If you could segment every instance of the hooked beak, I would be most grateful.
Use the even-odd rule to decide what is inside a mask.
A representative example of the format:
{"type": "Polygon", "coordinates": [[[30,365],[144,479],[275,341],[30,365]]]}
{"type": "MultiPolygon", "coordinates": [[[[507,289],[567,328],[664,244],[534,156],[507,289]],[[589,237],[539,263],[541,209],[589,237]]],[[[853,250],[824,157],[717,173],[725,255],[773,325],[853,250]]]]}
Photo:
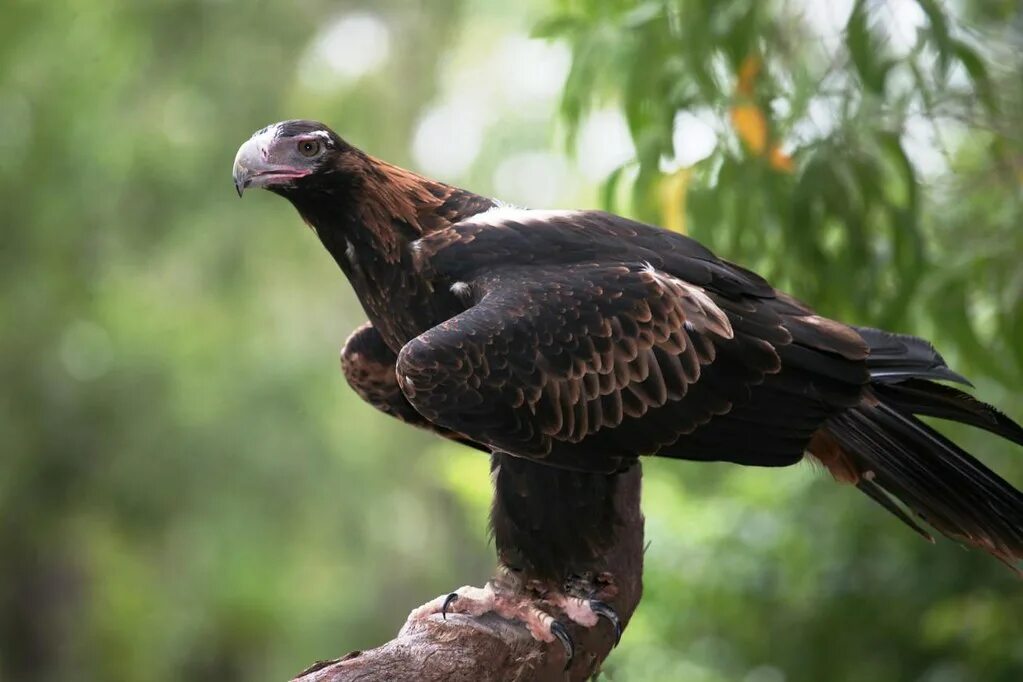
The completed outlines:
{"type": "Polygon", "coordinates": [[[247,187],[270,187],[287,184],[293,180],[307,175],[312,171],[274,163],[270,161],[269,146],[273,140],[271,135],[264,133],[253,136],[240,147],[234,160],[233,173],[234,185],[240,198],[247,187]]]}

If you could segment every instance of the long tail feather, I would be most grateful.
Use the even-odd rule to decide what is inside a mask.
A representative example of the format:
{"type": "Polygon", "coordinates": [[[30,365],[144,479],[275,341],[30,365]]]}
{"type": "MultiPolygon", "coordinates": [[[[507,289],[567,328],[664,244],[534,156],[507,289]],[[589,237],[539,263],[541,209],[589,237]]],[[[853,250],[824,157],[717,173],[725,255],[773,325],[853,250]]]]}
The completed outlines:
{"type": "Polygon", "coordinates": [[[983,429],[1019,444],[1023,445],[1023,428],[994,407],[981,401],[958,389],[924,380],[912,379],[896,384],[877,385],[873,389],[884,401],[905,412],[955,421],[983,429]]]}
{"type": "Polygon", "coordinates": [[[938,384],[928,379],[939,378],[969,383],[950,370],[931,345],[923,340],[869,329],[858,329],[872,348],[866,363],[873,379],[863,403],[832,417],[811,443],[810,450],[839,480],[849,481],[925,538],[932,539],[910,513],[950,538],[985,550],[1022,574],[1019,564],[1023,559],[1023,494],[964,450],[915,415],[942,418],[982,429],[1023,446],[1023,428],[998,410],[953,387],[938,384]]]}
{"type": "Polygon", "coordinates": [[[1009,563],[1023,559],[1023,494],[977,460],[933,429],[911,415],[883,403],[864,405],[834,417],[828,424],[828,431],[858,469],[860,488],[919,533],[920,527],[892,508],[893,500],[878,497],[883,493],[898,500],[930,525],[951,538],[983,549],[1009,563]]]}

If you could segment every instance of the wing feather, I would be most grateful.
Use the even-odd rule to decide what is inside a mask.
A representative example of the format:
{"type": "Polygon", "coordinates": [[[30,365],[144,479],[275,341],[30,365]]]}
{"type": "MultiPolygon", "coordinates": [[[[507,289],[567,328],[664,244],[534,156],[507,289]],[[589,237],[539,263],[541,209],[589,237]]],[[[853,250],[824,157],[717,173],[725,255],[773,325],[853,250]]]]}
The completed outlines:
{"type": "Polygon", "coordinates": [[[697,459],[728,459],[750,464],[779,464],[797,461],[816,426],[838,407],[859,399],[866,380],[866,344],[854,330],[818,316],[797,301],[777,292],[753,273],[720,260],[691,240],[600,212],[564,212],[541,214],[517,211],[508,218],[471,221],[425,236],[416,247],[417,266],[427,272],[469,284],[474,297],[469,309],[409,342],[399,355],[398,372],[408,400],[430,421],[468,434],[495,449],[563,465],[606,469],[624,458],[646,453],[697,459]]]}

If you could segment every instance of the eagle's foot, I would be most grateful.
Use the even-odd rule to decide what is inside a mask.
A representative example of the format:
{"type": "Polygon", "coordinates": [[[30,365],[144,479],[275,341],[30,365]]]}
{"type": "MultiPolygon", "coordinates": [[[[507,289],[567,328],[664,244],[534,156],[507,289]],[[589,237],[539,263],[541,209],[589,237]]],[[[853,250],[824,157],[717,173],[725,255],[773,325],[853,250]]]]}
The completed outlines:
{"type": "Polygon", "coordinates": [[[554,603],[574,621],[587,627],[591,627],[597,623],[599,618],[604,618],[612,625],[616,647],[621,640],[622,626],[616,611],[605,601],[617,596],[618,590],[610,573],[585,573],[571,575],[565,580],[561,592],[554,594],[554,603]],[[590,625],[579,618],[591,621],[590,625]]]}
{"type": "Polygon", "coordinates": [[[575,648],[574,643],[567,629],[549,610],[559,611],[572,622],[587,628],[594,627],[602,617],[612,624],[616,645],[621,635],[621,624],[615,610],[595,596],[613,595],[613,590],[599,590],[594,587],[594,582],[583,577],[573,576],[565,584],[562,590],[552,590],[539,581],[530,581],[524,585],[518,580],[505,577],[494,579],[481,588],[466,585],[447,595],[441,595],[412,611],[409,616],[410,621],[423,619],[439,613],[446,620],[449,613],[477,616],[492,612],[508,620],[516,620],[523,623],[534,639],[545,642],[560,641],[566,656],[566,669],[571,665],[575,648]]]}

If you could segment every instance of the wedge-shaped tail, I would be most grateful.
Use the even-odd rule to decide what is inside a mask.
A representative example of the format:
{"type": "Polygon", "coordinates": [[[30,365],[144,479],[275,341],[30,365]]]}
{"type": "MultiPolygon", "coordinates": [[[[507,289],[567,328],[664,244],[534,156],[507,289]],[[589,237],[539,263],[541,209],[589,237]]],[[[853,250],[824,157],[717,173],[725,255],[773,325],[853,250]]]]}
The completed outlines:
{"type": "Polygon", "coordinates": [[[955,388],[928,380],[936,378],[967,382],[949,369],[928,342],[912,337],[891,335],[875,330],[858,330],[872,346],[868,363],[873,379],[868,395],[860,405],[831,418],[810,449],[838,478],[851,482],[923,536],[930,539],[930,535],[912,515],[956,541],[984,549],[1018,571],[1023,555],[1023,494],[967,452],[921,420],[916,415],[941,418],[980,428],[1023,446],[1023,428],[994,408],[955,388]]]}

